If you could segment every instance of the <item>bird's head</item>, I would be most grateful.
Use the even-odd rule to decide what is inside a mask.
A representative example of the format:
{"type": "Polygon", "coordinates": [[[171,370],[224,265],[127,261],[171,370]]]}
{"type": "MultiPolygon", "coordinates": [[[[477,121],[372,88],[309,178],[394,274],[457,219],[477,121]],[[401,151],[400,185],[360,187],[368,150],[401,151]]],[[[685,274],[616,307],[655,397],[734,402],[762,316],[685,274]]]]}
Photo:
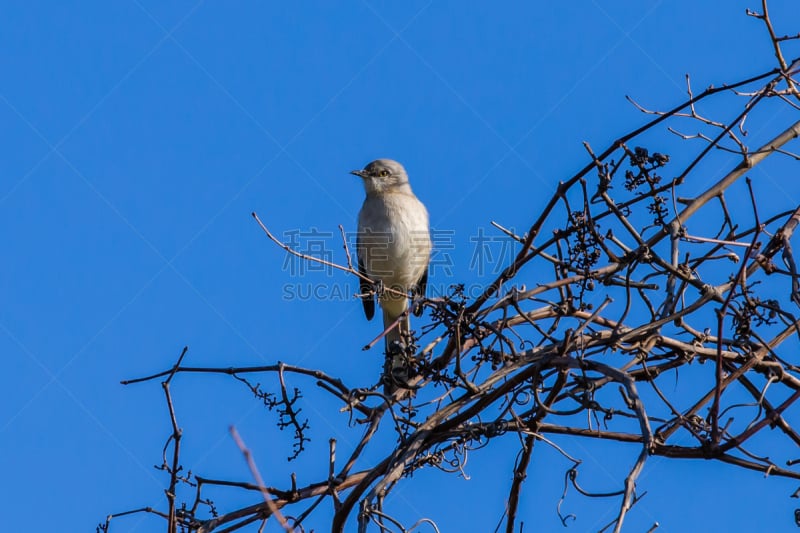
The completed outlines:
{"type": "Polygon", "coordinates": [[[362,170],[357,170],[351,171],[351,174],[362,177],[367,194],[379,194],[396,190],[401,191],[410,190],[407,174],[403,166],[399,163],[393,160],[387,159],[378,159],[370,163],[362,170]]]}

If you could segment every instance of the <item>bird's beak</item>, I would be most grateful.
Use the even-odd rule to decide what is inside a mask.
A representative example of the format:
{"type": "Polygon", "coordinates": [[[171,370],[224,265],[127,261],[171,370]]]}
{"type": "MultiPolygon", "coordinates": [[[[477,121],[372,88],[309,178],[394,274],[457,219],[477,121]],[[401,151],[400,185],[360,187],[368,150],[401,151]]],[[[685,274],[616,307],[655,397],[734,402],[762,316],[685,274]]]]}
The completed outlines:
{"type": "Polygon", "coordinates": [[[367,176],[366,172],[363,170],[354,170],[350,172],[350,174],[358,176],[362,178],[366,178],[367,176]]]}

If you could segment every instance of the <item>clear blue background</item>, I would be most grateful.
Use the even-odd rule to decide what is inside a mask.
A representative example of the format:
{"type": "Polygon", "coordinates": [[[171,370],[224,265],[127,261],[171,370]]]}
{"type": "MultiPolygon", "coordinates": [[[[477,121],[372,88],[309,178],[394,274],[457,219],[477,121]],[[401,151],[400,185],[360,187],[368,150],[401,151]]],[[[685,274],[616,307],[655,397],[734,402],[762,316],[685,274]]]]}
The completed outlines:
{"type": "MultiPolygon", "coordinates": [[[[277,360],[327,370],[356,387],[376,381],[381,356],[359,349],[378,332],[351,298],[284,299],[286,283],[352,284],[346,276],[311,272],[300,278],[284,268],[284,253],[268,241],[249,215],[255,210],[273,231],[353,229],[363,192],[349,172],[380,156],[403,161],[435,227],[453,232],[452,278],[434,273],[433,283],[474,280],[469,237],[493,220],[525,230],[558,184],[585,164],[584,139],[598,151],[647,119],[623,99],[627,93],[650,107],[666,108],[685,98],[684,73],[691,73],[697,89],[753,75],[775,66],[763,25],[743,13],[761,2],[626,1],[622,2],[299,2],[126,0],[71,2],[4,0],[0,25],[0,236],[0,348],[6,367],[0,378],[0,473],[5,531],[90,531],[109,514],[149,505],[163,507],[167,477],[154,469],[170,427],[158,382],[122,387],[118,381],[168,368],[185,344],[190,346],[186,364],[220,366],[269,364],[277,360]]],[[[325,476],[327,439],[334,435],[345,451],[359,436],[331,400],[313,391],[313,381],[291,380],[309,390],[301,405],[312,420],[312,445],[300,462],[284,463],[291,441],[242,386],[222,377],[180,375],[173,384],[176,406],[184,432],[183,465],[197,475],[251,479],[226,429],[233,423],[251,447],[268,484],[286,488],[291,470],[303,486],[325,476]]],[[[638,485],[649,492],[627,519],[631,531],[644,531],[657,520],[661,531],[792,531],[795,482],[708,463],[651,458],[638,485]]],[[[511,444],[471,455],[468,480],[422,471],[395,492],[387,504],[409,524],[422,515],[435,518],[443,531],[490,531],[502,515],[516,447],[511,444]]],[[[555,511],[567,463],[545,446],[536,448],[521,504],[527,532],[561,530],[555,511]]],[[[580,477],[593,491],[617,490],[637,448],[566,439],[568,451],[586,460],[580,477]]],[[[578,514],[569,531],[595,531],[615,515],[618,500],[588,501],[572,493],[562,510],[578,514]]],[[[777,210],[795,208],[800,197],[794,176],[757,170],[752,177],[777,210]]],[[[792,0],[770,2],[779,34],[800,32],[800,11],[792,0]]],[[[143,514],[112,521],[112,532],[161,530],[163,522],[143,514]]],[[[225,509],[258,501],[257,495],[213,492],[225,509]]],[[[759,124],[767,135],[797,119],[783,112],[759,124]]],[[[695,185],[700,191],[736,163],[733,157],[695,185]]],[[[315,528],[325,531],[326,503],[315,528]]],[[[342,250],[334,237],[333,256],[342,263],[342,250]]],[[[382,457],[376,449],[365,458],[376,463],[382,457]]],[[[541,280],[528,272],[529,286],[541,280]]]]}

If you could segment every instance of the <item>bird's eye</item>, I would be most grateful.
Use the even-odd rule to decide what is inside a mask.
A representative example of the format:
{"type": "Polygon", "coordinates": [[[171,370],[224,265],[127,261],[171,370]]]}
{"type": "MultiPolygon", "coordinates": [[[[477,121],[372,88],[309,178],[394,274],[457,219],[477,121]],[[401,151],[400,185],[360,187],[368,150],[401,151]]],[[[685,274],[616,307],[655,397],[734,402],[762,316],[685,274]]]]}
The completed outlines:
{"type": "Polygon", "coordinates": [[[384,169],[380,171],[379,175],[382,177],[385,177],[390,175],[389,171],[385,169],[384,169]]]}

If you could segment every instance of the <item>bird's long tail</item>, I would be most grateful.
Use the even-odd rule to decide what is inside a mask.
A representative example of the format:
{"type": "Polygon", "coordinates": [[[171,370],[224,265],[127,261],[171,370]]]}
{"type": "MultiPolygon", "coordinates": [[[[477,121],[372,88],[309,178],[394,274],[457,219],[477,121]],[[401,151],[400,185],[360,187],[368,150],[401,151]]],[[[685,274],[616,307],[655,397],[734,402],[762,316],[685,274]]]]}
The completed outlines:
{"type": "Polygon", "coordinates": [[[410,322],[407,311],[399,315],[395,315],[383,310],[383,317],[384,329],[392,328],[385,336],[385,350],[386,356],[384,368],[384,394],[390,396],[397,390],[398,386],[407,383],[410,376],[405,350],[407,346],[410,329],[410,322]]]}

